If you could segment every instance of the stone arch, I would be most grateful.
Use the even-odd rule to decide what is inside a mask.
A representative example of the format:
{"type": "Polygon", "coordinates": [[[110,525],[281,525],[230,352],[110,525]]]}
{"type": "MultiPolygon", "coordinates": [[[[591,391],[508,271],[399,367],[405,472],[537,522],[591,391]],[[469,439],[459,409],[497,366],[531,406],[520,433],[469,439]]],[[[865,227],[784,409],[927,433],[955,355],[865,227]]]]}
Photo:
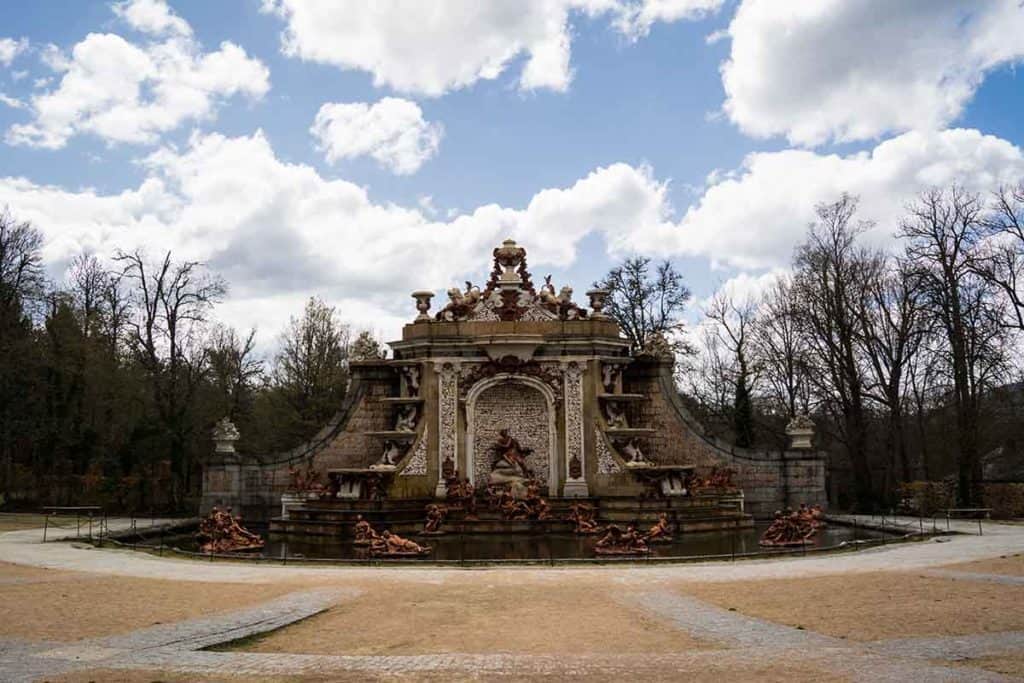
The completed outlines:
{"type": "Polygon", "coordinates": [[[559,480],[560,449],[557,437],[556,421],[557,417],[555,394],[549,386],[535,378],[506,373],[502,373],[476,383],[466,394],[466,474],[475,485],[484,485],[485,481],[481,480],[481,473],[489,470],[490,464],[489,443],[480,443],[481,437],[487,438],[497,433],[497,429],[507,426],[512,428],[512,435],[528,446],[536,449],[543,435],[545,453],[535,453],[532,457],[547,460],[544,471],[537,470],[538,478],[546,481],[549,496],[557,495],[559,480]],[[529,429],[516,431],[516,425],[490,420],[483,422],[478,418],[478,409],[483,401],[482,406],[488,406],[489,401],[516,401],[508,406],[515,409],[515,414],[530,421],[529,429]],[[501,397],[494,392],[503,387],[516,387],[520,395],[517,400],[515,395],[501,397]],[[526,403],[527,409],[523,410],[520,401],[529,399],[531,394],[541,399],[540,403],[526,403]]]}

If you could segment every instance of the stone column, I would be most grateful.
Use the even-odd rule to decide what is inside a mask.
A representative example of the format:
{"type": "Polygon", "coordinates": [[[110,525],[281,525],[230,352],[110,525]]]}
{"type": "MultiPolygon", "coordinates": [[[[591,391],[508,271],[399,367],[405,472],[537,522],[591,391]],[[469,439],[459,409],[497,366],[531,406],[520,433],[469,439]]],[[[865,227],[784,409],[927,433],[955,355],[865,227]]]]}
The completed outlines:
{"type": "Polygon", "coordinates": [[[581,365],[574,360],[563,365],[563,391],[565,430],[565,482],[563,493],[564,497],[587,497],[589,493],[585,473],[583,397],[583,371],[581,365]]]}
{"type": "Polygon", "coordinates": [[[459,405],[458,382],[458,367],[450,362],[443,362],[436,374],[438,378],[437,406],[438,414],[438,479],[435,489],[435,497],[445,497],[446,491],[444,476],[446,468],[451,469],[458,467],[458,415],[459,405]]]}

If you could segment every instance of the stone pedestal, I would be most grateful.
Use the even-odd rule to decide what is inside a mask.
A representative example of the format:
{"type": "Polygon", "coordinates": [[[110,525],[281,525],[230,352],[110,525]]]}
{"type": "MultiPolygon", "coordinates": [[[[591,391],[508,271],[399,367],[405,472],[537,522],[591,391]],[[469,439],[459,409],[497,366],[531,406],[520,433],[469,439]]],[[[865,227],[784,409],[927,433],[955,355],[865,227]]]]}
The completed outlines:
{"type": "Polygon", "coordinates": [[[290,519],[289,509],[302,505],[309,500],[313,499],[309,494],[303,493],[296,493],[290,492],[281,494],[281,515],[282,519],[290,519]]]}
{"type": "Polygon", "coordinates": [[[589,492],[587,484],[585,480],[582,479],[578,480],[569,480],[565,482],[563,492],[564,497],[569,498],[589,497],[589,492]]]}

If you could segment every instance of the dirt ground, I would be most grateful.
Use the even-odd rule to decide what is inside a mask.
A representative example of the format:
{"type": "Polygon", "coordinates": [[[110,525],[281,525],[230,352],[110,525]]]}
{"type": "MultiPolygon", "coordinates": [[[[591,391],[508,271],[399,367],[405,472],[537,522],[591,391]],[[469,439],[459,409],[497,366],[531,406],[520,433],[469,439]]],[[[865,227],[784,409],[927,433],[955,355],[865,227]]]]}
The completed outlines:
{"type": "Polygon", "coordinates": [[[444,653],[517,653],[528,654],[614,652],[671,652],[710,648],[659,619],[620,604],[613,598],[608,585],[569,585],[553,586],[548,584],[490,585],[475,582],[465,586],[420,586],[405,584],[374,584],[367,593],[353,600],[344,602],[326,612],[238,647],[245,651],[326,654],[378,655],[444,653]]]}
{"type": "MultiPolygon", "coordinates": [[[[126,671],[106,669],[95,669],[48,678],[49,683],[189,683],[200,680],[206,683],[236,683],[243,680],[247,683],[317,683],[326,682],[337,683],[405,680],[446,682],[457,681],[484,681],[495,680],[491,675],[461,675],[448,672],[422,672],[401,676],[391,673],[376,674],[363,671],[344,671],[325,674],[293,675],[285,677],[234,677],[219,675],[171,674],[152,671],[126,671]]],[[[795,664],[737,667],[733,665],[702,664],[700,669],[661,672],[652,674],[645,671],[642,679],[646,682],[678,681],[684,678],[689,683],[721,683],[722,679],[734,683],[791,683],[795,681],[814,681],[818,683],[844,683],[850,679],[803,664],[795,664]]],[[[621,675],[588,675],[586,681],[618,683],[624,679],[621,675]]],[[[511,676],[510,681],[546,681],[561,680],[561,676],[511,676]]]]}
{"type": "Polygon", "coordinates": [[[959,661],[955,663],[957,665],[978,668],[1009,676],[1024,678],[1024,653],[982,657],[959,661]]]}
{"type": "Polygon", "coordinates": [[[0,563],[0,603],[3,607],[3,616],[0,620],[0,636],[42,640],[65,641],[116,634],[155,624],[192,618],[260,603],[296,589],[294,585],[221,584],[138,579],[34,568],[0,563]]]}
{"type": "Polygon", "coordinates": [[[941,568],[954,570],[1015,576],[1024,576],[1024,554],[1015,554],[992,559],[947,565],[941,568]]]}
{"type": "Polygon", "coordinates": [[[680,591],[725,608],[731,608],[748,615],[841,638],[863,641],[898,637],[959,635],[1024,629],[1024,588],[990,583],[920,576],[910,571],[809,578],[678,585],[680,591]]]}
{"type": "MultiPolygon", "coordinates": [[[[41,530],[44,525],[45,515],[22,513],[0,513],[0,533],[35,528],[39,527],[41,530]]],[[[74,529],[74,520],[71,518],[71,528],[74,529]]],[[[61,524],[65,524],[67,520],[61,520],[61,524]]]]}

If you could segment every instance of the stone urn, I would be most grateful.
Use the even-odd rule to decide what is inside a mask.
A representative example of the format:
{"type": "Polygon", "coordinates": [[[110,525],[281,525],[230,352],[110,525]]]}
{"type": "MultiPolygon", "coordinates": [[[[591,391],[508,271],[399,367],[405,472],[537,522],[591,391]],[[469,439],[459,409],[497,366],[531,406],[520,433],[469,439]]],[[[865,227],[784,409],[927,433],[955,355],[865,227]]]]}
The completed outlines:
{"type": "Polygon", "coordinates": [[[813,421],[807,414],[802,414],[794,417],[786,426],[786,433],[790,438],[790,450],[809,450],[813,449],[813,439],[815,431],[815,426],[813,421]]]}
{"type": "Polygon", "coordinates": [[[435,292],[424,290],[420,290],[412,293],[412,297],[416,300],[416,308],[420,312],[414,322],[429,322],[431,319],[429,313],[431,305],[431,300],[435,292]]]}
{"type": "Polygon", "coordinates": [[[215,445],[215,452],[219,454],[235,454],[235,448],[234,444],[239,440],[240,434],[236,427],[226,415],[221,420],[217,422],[212,432],[212,439],[215,445]]]}
{"type": "Polygon", "coordinates": [[[590,317],[593,319],[605,319],[609,317],[603,312],[609,292],[608,290],[599,288],[587,291],[586,293],[590,300],[590,304],[591,312],[590,317]]]}

